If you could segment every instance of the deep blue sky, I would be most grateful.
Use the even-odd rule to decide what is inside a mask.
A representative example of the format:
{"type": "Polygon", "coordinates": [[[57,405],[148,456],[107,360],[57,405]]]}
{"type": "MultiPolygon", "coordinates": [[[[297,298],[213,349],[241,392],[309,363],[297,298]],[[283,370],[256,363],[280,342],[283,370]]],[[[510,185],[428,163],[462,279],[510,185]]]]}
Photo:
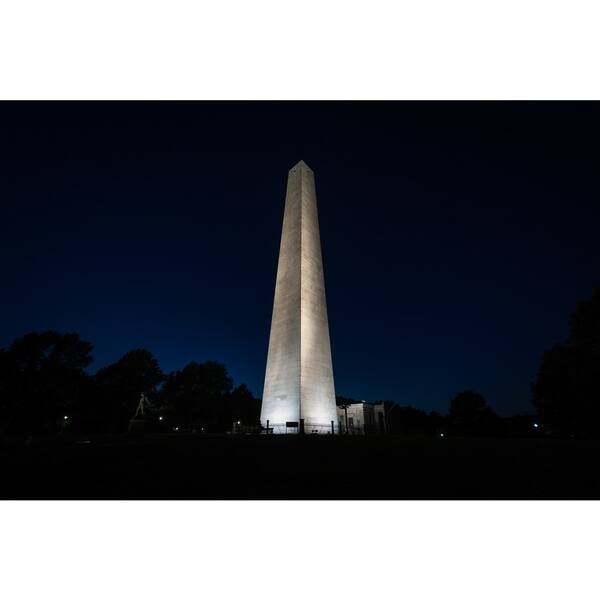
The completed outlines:
{"type": "Polygon", "coordinates": [[[219,360],[227,365],[236,382],[245,382],[260,397],[265,365],[287,171],[302,158],[315,171],[337,393],[367,400],[389,399],[427,409],[447,410],[449,398],[465,387],[480,390],[500,414],[530,410],[530,388],[543,350],[566,335],[569,312],[599,284],[600,250],[600,103],[1,103],[0,108],[0,282],[0,347],[31,330],[76,331],[95,345],[93,371],[138,346],[153,351],[165,372],[180,368],[190,361],[219,360]]]}

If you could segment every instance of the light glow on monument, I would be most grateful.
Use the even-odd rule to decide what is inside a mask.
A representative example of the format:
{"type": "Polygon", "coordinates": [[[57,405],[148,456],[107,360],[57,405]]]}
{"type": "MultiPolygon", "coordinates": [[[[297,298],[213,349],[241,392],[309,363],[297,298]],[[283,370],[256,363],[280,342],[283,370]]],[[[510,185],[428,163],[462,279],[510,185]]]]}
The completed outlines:
{"type": "Polygon", "coordinates": [[[289,171],[269,345],[261,414],[261,424],[276,433],[298,433],[303,423],[305,432],[330,433],[337,430],[335,394],[317,209],[314,175],[305,162],[301,161],[289,171]],[[291,422],[299,425],[288,427],[291,422]]]}

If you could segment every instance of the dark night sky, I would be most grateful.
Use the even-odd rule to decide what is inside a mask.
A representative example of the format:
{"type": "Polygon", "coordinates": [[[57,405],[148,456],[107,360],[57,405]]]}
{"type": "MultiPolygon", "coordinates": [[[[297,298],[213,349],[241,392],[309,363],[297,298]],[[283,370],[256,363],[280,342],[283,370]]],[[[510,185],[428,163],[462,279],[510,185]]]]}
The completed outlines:
{"type": "Polygon", "coordinates": [[[427,409],[447,410],[449,398],[465,387],[481,391],[501,414],[529,410],[530,389],[542,351],[566,335],[569,312],[599,283],[600,103],[1,103],[0,108],[0,246],[1,252],[0,347],[31,330],[76,331],[95,345],[93,370],[117,359],[127,350],[143,346],[155,353],[165,371],[181,368],[190,360],[214,359],[225,362],[237,383],[245,381],[257,396],[262,392],[287,170],[301,158],[315,171],[337,393],[367,400],[389,399],[427,409]]]}

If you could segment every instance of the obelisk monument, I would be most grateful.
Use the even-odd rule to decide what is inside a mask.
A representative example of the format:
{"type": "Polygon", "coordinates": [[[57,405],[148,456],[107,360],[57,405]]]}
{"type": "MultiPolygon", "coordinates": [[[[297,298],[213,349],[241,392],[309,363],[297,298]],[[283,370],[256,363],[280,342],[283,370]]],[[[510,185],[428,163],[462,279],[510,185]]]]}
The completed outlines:
{"type": "Polygon", "coordinates": [[[260,423],[272,433],[337,433],[336,405],[318,219],[314,175],[312,170],[302,160],[288,172],[287,190],[278,265],[260,423]]]}

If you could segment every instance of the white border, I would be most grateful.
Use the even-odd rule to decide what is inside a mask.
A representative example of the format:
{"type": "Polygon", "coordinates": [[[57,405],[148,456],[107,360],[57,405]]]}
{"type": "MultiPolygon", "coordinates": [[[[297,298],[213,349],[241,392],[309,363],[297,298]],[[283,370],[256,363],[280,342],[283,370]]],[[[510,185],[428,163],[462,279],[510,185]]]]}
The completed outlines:
{"type": "MultiPolygon", "coordinates": [[[[597,58],[600,54],[598,3],[591,0],[417,1],[327,1],[155,1],[7,0],[0,5],[0,99],[599,99],[600,93],[597,58]]],[[[597,543],[599,536],[598,503],[513,502],[426,502],[189,503],[5,502],[0,504],[0,597],[9,599],[224,598],[449,598],[466,599],[598,598],[597,543]]]]}
{"type": "Polygon", "coordinates": [[[169,0],[95,0],[5,0],[0,6],[0,97],[7,99],[541,99],[598,99],[600,95],[597,58],[600,54],[599,3],[593,0],[410,0],[334,0],[305,0],[296,3],[279,0],[169,0]]]}
{"type": "Polygon", "coordinates": [[[12,600],[30,599],[97,600],[115,599],[250,598],[264,599],[337,598],[497,600],[574,598],[578,600],[597,599],[600,586],[597,577],[597,542],[600,532],[597,502],[298,502],[7,502],[0,504],[0,597],[12,600]]]}

